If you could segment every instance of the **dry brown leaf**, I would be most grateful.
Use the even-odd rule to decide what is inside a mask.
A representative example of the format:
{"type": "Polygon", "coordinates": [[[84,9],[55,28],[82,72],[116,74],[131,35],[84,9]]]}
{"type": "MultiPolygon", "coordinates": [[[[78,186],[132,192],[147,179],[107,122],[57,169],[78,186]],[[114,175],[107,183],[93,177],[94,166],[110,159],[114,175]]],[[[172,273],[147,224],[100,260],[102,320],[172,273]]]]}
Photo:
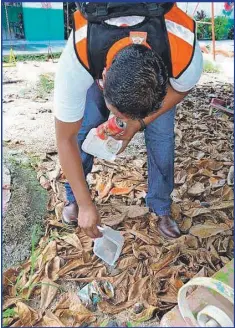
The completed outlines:
{"type": "Polygon", "coordinates": [[[46,313],[43,317],[43,318],[42,322],[44,327],[64,327],[64,324],[60,321],[58,317],[50,311],[46,311],[46,313]]]}
{"type": "Polygon", "coordinates": [[[136,167],[142,168],[146,163],[146,160],[139,159],[135,159],[134,161],[133,159],[133,165],[136,167]]]}
{"type": "Polygon", "coordinates": [[[181,208],[179,204],[174,203],[173,202],[171,206],[171,210],[172,218],[175,220],[179,220],[181,216],[181,208]]]}
{"type": "Polygon", "coordinates": [[[231,201],[225,201],[218,203],[215,204],[210,207],[211,210],[216,210],[225,209],[232,208],[234,207],[234,203],[232,199],[231,201]]]}
{"type": "Polygon", "coordinates": [[[148,212],[149,214],[149,209],[147,207],[143,207],[139,206],[135,205],[137,206],[130,206],[128,210],[127,215],[130,218],[135,218],[143,216],[147,214],[148,212]]]}
{"type": "Polygon", "coordinates": [[[163,295],[159,296],[159,300],[162,302],[177,304],[177,289],[172,286],[170,286],[168,291],[163,295]]]}
{"type": "Polygon", "coordinates": [[[80,240],[76,234],[74,233],[70,234],[68,234],[64,236],[60,237],[63,240],[67,243],[75,247],[76,249],[83,250],[83,248],[80,240]]]}
{"type": "Polygon", "coordinates": [[[106,197],[106,195],[107,197],[113,185],[112,180],[112,179],[114,172],[111,172],[110,176],[107,182],[102,186],[102,190],[99,190],[98,193],[99,196],[98,199],[102,199],[106,197]]]}
{"type": "Polygon", "coordinates": [[[60,286],[56,284],[51,280],[47,278],[46,278],[41,281],[41,298],[40,309],[44,312],[48,307],[49,306],[56,295],[57,292],[60,286]]]}
{"type": "Polygon", "coordinates": [[[133,256],[130,256],[123,258],[119,260],[118,264],[118,268],[122,270],[124,270],[130,267],[136,267],[138,263],[137,259],[133,256]]]}
{"type": "Polygon", "coordinates": [[[138,238],[147,244],[153,245],[157,242],[150,237],[144,233],[131,229],[129,229],[125,231],[125,233],[129,233],[134,235],[134,236],[138,238]]]}
{"type": "Polygon", "coordinates": [[[103,191],[105,187],[105,183],[102,181],[102,177],[99,177],[97,180],[97,182],[95,188],[95,189],[98,193],[98,195],[103,191]]]}
{"type": "Polygon", "coordinates": [[[190,234],[200,238],[207,238],[215,235],[225,231],[229,229],[229,228],[226,224],[220,223],[222,224],[204,223],[206,224],[200,224],[193,226],[190,230],[190,234]]]}
{"type": "Polygon", "coordinates": [[[140,279],[130,286],[128,293],[128,301],[135,300],[137,300],[136,301],[140,299],[142,295],[144,289],[146,288],[149,278],[148,276],[140,279]]]}
{"type": "Polygon", "coordinates": [[[84,250],[84,252],[90,252],[92,249],[92,239],[86,235],[85,234],[82,230],[78,233],[78,238],[80,239],[82,246],[84,250]]]}
{"type": "Polygon", "coordinates": [[[6,270],[3,274],[3,286],[4,288],[10,285],[12,285],[16,282],[18,274],[19,274],[19,271],[18,270],[13,268],[10,268],[6,270]]]}
{"type": "Polygon", "coordinates": [[[56,219],[52,220],[48,220],[48,225],[60,228],[64,228],[64,224],[60,222],[56,221],[58,220],[56,219]]]}
{"type": "Polygon", "coordinates": [[[125,280],[128,275],[128,274],[127,270],[119,274],[114,276],[113,279],[113,286],[116,290],[116,286],[117,288],[121,283],[124,279],[125,280]]]}
{"type": "Polygon", "coordinates": [[[126,217],[126,213],[122,214],[110,215],[109,216],[105,218],[101,218],[101,220],[102,224],[107,225],[111,227],[117,225],[118,225],[123,222],[126,217]]]}
{"type": "Polygon", "coordinates": [[[35,323],[40,320],[41,316],[41,315],[34,310],[33,309],[22,302],[17,302],[16,306],[16,311],[19,317],[19,320],[12,325],[10,326],[13,327],[18,327],[20,326],[25,327],[29,327],[34,326],[35,323]]]}
{"type": "Polygon", "coordinates": [[[12,298],[12,297],[8,298],[5,298],[3,304],[3,310],[8,309],[6,308],[10,307],[15,304],[19,301],[19,298],[15,297],[12,298]]]}
{"type": "Polygon", "coordinates": [[[234,193],[232,188],[227,185],[225,185],[225,186],[217,190],[213,193],[213,196],[220,198],[221,198],[222,201],[229,201],[234,199],[234,193]]]}
{"type": "Polygon", "coordinates": [[[186,211],[183,211],[183,213],[185,216],[192,217],[190,218],[196,217],[200,215],[210,213],[210,210],[206,208],[192,208],[186,211]]]}
{"type": "Polygon", "coordinates": [[[174,286],[178,291],[184,284],[181,279],[174,274],[173,274],[169,281],[172,286],[174,286]]]}
{"type": "MultiPolygon", "coordinates": [[[[16,315],[12,317],[9,317],[3,318],[2,325],[3,323],[3,327],[11,327],[12,322],[18,319],[18,316],[16,315]]],[[[14,307],[13,310],[15,310],[14,307]]]]}
{"type": "Polygon", "coordinates": [[[181,170],[175,174],[175,179],[174,177],[175,183],[176,185],[180,185],[185,183],[187,177],[187,173],[186,170],[181,170]]]}
{"type": "Polygon", "coordinates": [[[201,159],[203,160],[199,160],[197,165],[200,169],[203,168],[208,169],[213,171],[217,171],[223,168],[223,163],[221,162],[216,161],[212,159],[201,159]]]}
{"type": "Polygon", "coordinates": [[[48,195],[49,193],[49,200],[47,206],[47,210],[50,212],[54,211],[55,207],[58,202],[60,203],[60,201],[58,201],[57,196],[53,191],[54,190],[49,190],[48,195]]]}
{"type": "Polygon", "coordinates": [[[159,247],[152,245],[144,245],[140,246],[136,243],[133,243],[132,246],[133,253],[136,258],[139,259],[145,259],[151,257],[151,258],[155,258],[159,257],[160,253],[160,251],[159,247]]]}
{"type": "Polygon", "coordinates": [[[108,314],[113,314],[111,315],[117,314],[133,306],[136,302],[137,301],[133,300],[131,301],[126,302],[116,305],[112,305],[106,301],[98,303],[98,307],[101,312],[108,314]]]}
{"type": "Polygon", "coordinates": [[[37,288],[39,283],[41,280],[44,273],[43,267],[42,269],[35,273],[27,282],[23,287],[23,289],[21,293],[21,298],[24,299],[29,299],[33,293],[36,288],[37,288]]]}
{"type": "Polygon", "coordinates": [[[75,260],[68,261],[58,272],[58,276],[60,277],[71,271],[76,268],[76,269],[81,266],[84,265],[84,261],[81,259],[73,259],[75,260]]]}
{"type": "Polygon", "coordinates": [[[208,176],[206,177],[211,177],[213,174],[213,172],[209,170],[205,169],[200,169],[198,172],[199,175],[208,176]]]}
{"type": "Polygon", "coordinates": [[[59,256],[56,256],[52,261],[46,264],[45,271],[46,277],[54,281],[58,278],[58,276],[57,274],[60,268],[61,264],[61,260],[59,256]]]}
{"type": "Polygon", "coordinates": [[[117,285],[116,283],[117,288],[115,288],[115,296],[113,300],[112,301],[113,304],[119,304],[124,302],[127,301],[128,292],[129,286],[129,275],[127,274],[125,274],[122,280],[117,285]]]}
{"type": "Polygon", "coordinates": [[[114,187],[116,188],[112,188],[110,192],[110,195],[117,195],[115,196],[122,195],[128,195],[133,189],[133,187],[122,187],[124,188],[118,187],[114,187]]]}
{"type": "Polygon", "coordinates": [[[183,219],[181,224],[179,226],[180,230],[184,233],[187,233],[191,227],[192,225],[192,217],[187,217],[183,219]]]}
{"type": "Polygon", "coordinates": [[[74,293],[68,293],[68,298],[63,300],[64,305],[60,304],[60,308],[57,307],[56,312],[55,310],[55,315],[59,317],[62,323],[63,322],[65,326],[80,326],[84,324],[84,323],[88,324],[94,321],[95,319],[94,314],[87,309],[81,302],[78,296],[74,293]]]}
{"type": "Polygon", "coordinates": [[[37,262],[38,264],[39,270],[48,262],[52,260],[57,254],[57,244],[55,240],[52,241],[48,244],[40,255],[37,262]]]}
{"type": "Polygon", "coordinates": [[[57,220],[60,221],[61,221],[62,217],[62,213],[64,208],[64,202],[62,202],[57,204],[56,204],[55,208],[55,212],[57,220]]]}
{"type": "Polygon", "coordinates": [[[188,193],[191,196],[198,196],[202,194],[205,190],[205,188],[204,184],[200,182],[197,182],[189,188],[188,193]]]}
{"type": "Polygon", "coordinates": [[[175,248],[175,249],[171,251],[167,254],[161,259],[156,263],[154,263],[151,265],[151,269],[154,271],[158,272],[159,271],[169,264],[172,263],[174,263],[177,259],[179,255],[179,252],[177,248],[175,248]]]}

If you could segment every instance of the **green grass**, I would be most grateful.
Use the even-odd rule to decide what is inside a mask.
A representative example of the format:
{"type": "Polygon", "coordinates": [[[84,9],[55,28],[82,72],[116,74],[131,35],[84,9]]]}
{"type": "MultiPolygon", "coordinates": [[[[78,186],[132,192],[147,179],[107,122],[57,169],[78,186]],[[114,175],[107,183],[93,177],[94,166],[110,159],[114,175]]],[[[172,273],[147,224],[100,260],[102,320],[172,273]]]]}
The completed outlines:
{"type": "MultiPolygon", "coordinates": [[[[31,264],[30,273],[29,277],[29,281],[32,280],[34,273],[35,273],[36,263],[40,254],[39,251],[40,250],[36,250],[36,246],[41,236],[41,228],[39,225],[35,225],[32,232],[31,243],[31,258],[30,256],[31,264]]],[[[24,286],[21,286],[20,281],[24,273],[24,270],[22,270],[19,274],[16,281],[15,285],[16,291],[16,296],[20,296],[21,298],[21,295],[24,289],[24,286]]],[[[29,287],[29,292],[38,284],[30,283],[28,289],[29,287]]],[[[29,297],[25,298],[28,299],[28,298],[29,297]]]]}
{"type": "MultiPolygon", "coordinates": [[[[25,61],[47,61],[48,59],[48,55],[46,54],[35,54],[33,55],[16,55],[16,61],[20,62],[25,61]]],[[[61,52],[57,53],[53,53],[53,58],[56,59],[60,58],[61,54],[61,52]]],[[[9,62],[9,56],[3,56],[2,61],[2,62],[7,63],[9,62]]]]}
{"type": "Polygon", "coordinates": [[[3,318],[9,318],[13,317],[17,314],[14,309],[9,308],[4,311],[3,312],[3,318]]]}
{"type": "Polygon", "coordinates": [[[38,91],[41,96],[43,96],[51,93],[51,92],[54,88],[54,77],[53,75],[48,73],[49,74],[41,74],[40,77],[38,87],[38,91]]]}
{"type": "Polygon", "coordinates": [[[204,60],[203,68],[203,72],[210,73],[219,73],[220,71],[218,67],[213,62],[206,60],[205,62],[204,60]]]}
{"type": "Polygon", "coordinates": [[[39,253],[35,250],[37,242],[38,242],[41,235],[41,227],[39,225],[35,225],[33,229],[32,236],[31,242],[32,240],[31,247],[31,267],[30,276],[32,277],[34,273],[36,265],[37,260],[39,255],[39,253]]]}

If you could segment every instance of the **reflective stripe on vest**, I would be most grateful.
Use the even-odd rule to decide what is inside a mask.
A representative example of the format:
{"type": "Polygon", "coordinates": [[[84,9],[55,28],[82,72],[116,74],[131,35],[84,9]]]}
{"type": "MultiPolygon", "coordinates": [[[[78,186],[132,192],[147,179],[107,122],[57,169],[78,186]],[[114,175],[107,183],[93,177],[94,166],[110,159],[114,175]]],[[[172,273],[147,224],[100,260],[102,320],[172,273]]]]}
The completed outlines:
{"type": "Polygon", "coordinates": [[[87,29],[88,25],[87,21],[78,10],[74,14],[74,40],[75,44],[76,52],[79,57],[80,61],[82,62],[83,66],[89,70],[89,65],[88,58],[87,53],[88,55],[87,42],[87,29]]]}
{"type": "MultiPolygon", "coordinates": [[[[169,41],[172,65],[172,74],[176,79],[189,65],[193,56],[195,45],[195,22],[175,4],[171,10],[165,15],[165,22],[169,41]]],[[[90,67],[89,67],[87,43],[87,30],[88,22],[82,15],[79,10],[74,13],[74,39],[76,52],[79,59],[85,68],[89,71],[90,67]]],[[[127,37],[118,41],[109,49],[106,60],[107,68],[111,65],[113,59],[116,53],[128,45],[133,43],[129,37],[127,37]]],[[[150,45],[145,44],[146,46],[150,45]]]]}
{"type": "Polygon", "coordinates": [[[195,21],[180,9],[175,4],[171,10],[165,15],[165,22],[167,30],[170,47],[172,63],[172,71],[173,77],[179,76],[189,65],[192,59],[194,51],[195,45],[195,21]]]}

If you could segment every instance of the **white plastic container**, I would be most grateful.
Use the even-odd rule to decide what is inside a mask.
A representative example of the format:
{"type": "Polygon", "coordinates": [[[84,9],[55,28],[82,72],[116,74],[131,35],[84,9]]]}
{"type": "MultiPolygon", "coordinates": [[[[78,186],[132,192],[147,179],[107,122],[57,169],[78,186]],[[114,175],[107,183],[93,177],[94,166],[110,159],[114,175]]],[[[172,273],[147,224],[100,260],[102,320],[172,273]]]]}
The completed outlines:
{"type": "Polygon", "coordinates": [[[120,140],[115,140],[114,138],[110,137],[109,136],[107,140],[103,140],[99,138],[96,134],[96,129],[95,128],[91,129],[82,145],[82,149],[83,151],[101,159],[107,160],[109,161],[113,161],[116,159],[116,155],[121,148],[122,146],[122,141],[120,140]]]}
{"type": "Polygon", "coordinates": [[[94,254],[110,265],[113,266],[118,259],[121,253],[123,245],[124,245],[124,238],[120,232],[113,229],[107,226],[103,226],[105,227],[98,227],[98,229],[102,232],[103,236],[103,237],[95,239],[94,244],[94,249],[93,247],[94,254]]]}

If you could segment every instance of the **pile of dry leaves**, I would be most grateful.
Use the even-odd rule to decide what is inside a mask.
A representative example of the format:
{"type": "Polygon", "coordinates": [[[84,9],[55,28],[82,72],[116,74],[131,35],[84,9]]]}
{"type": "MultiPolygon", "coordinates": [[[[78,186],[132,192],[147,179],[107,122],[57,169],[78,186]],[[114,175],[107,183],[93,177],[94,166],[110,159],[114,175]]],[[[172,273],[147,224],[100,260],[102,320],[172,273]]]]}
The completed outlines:
{"type": "Polygon", "coordinates": [[[5,323],[11,327],[22,326],[59,326],[99,325],[104,314],[114,315],[133,307],[137,303],[143,304],[143,309],[137,314],[130,310],[128,319],[137,324],[150,319],[156,312],[159,317],[177,304],[177,292],[184,283],[203,270],[209,277],[233,258],[233,200],[234,196],[232,186],[233,155],[232,144],[233,122],[226,116],[208,116],[209,101],[211,96],[232,97],[233,87],[229,85],[197,87],[178,108],[176,127],[175,188],[173,195],[172,214],[183,234],[178,240],[169,240],[162,237],[157,230],[157,217],[144,207],[144,200],[147,190],[147,167],[145,150],[136,157],[119,159],[114,163],[96,160],[88,180],[91,187],[93,197],[98,205],[103,223],[121,231],[126,239],[122,254],[115,268],[108,267],[92,253],[92,240],[84,235],[80,228],[70,231],[61,224],[61,212],[63,207],[64,193],[63,184],[65,180],[59,168],[55,169],[55,157],[47,155],[42,163],[37,169],[40,183],[51,194],[48,209],[50,213],[46,221],[47,226],[45,235],[29,260],[17,268],[7,270],[4,274],[4,303],[5,323]],[[115,291],[115,298],[100,302],[97,311],[92,312],[82,305],[77,295],[77,289],[94,280],[111,282],[115,291]]]}

